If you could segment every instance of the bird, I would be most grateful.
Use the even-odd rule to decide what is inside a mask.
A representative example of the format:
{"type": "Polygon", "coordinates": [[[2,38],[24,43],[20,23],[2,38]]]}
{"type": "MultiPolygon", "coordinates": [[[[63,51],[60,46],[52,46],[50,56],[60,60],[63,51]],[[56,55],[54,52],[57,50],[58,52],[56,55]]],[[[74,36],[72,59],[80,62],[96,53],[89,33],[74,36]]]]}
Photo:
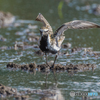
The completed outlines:
{"type": "Polygon", "coordinates": [[[63,24],[54,32],[53,32],[52,28],[48,22],[45,18],[40,12],[36,18],[36,21],[39,21],[43,23],[43,25],[40,29],[40,36],[41,34],[39,41],[39,48],[40,48],[42,52],[44,52],[46,59],[46,64],[49,66],[47,57],[48,53],[56,54],[54,61],[52,65],[52,67],[53,69],[57,58],[57,54],[60,50],[61,49],[61,45],[63,42],[65,38],[64,33],[66,30],[71,29],[83,29],[96,28],[100,28],[100,25],[97,24],[89,21],[79,20],[75,20],[68,22],[67,22],[63,24]]]}

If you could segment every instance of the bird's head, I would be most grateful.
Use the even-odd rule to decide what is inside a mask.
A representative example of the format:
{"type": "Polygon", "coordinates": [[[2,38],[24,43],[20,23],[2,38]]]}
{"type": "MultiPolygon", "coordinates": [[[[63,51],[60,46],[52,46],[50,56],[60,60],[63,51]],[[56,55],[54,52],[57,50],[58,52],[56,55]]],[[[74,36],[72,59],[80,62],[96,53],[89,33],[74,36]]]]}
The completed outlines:
{"type": "Polygon", "coordinates": [[[47,35],[50,34],[49,29],[46,27],[42,27],[41,29],[40,27],[40,32],[41,36],[47,35]]]}

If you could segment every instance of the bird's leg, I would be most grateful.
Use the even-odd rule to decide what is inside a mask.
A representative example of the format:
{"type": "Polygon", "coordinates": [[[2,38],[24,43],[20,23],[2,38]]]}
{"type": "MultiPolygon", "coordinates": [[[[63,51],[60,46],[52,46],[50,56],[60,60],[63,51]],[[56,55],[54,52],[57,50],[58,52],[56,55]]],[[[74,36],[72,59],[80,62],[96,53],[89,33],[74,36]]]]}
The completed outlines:
{"type": "Polygon", "coordinates": [[[49,67],[48,61],[47,54],[45,53],[46,61],[46,63],[49,67]]]}
{"type": "Polygon", "coordinates": [[[57,54],[56,54],[53,65],[52,64],[52,68],[54,68],[55,62],[57,58],[57,54]]]}

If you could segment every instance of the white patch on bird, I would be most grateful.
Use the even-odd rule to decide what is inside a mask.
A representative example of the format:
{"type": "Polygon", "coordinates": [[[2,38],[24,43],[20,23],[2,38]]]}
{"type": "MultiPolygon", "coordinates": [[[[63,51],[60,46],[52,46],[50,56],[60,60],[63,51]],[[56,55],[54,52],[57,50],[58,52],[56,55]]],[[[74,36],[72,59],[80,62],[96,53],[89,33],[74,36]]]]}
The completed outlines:
{"type": "Polygon", "coordinates": [[[40,31],[45,32],[43,31],[48,31],[48,29],[40,29],[40,31]]]}
{"type": "Polygon", "coordinates": [[[55,45],[53,45],[53,48],[58,51],[61,49],[55,45]]]}
{"type": "Polygon", "coordinates": [[[54,51],[59,51],[60,50],[60,46],[59,48],[56,44],[51,45],[50,38],[48,34],[48,42],[47,40],[48,44],[48,49],[52,50],[52,51],[56,50],[54,51]]]}

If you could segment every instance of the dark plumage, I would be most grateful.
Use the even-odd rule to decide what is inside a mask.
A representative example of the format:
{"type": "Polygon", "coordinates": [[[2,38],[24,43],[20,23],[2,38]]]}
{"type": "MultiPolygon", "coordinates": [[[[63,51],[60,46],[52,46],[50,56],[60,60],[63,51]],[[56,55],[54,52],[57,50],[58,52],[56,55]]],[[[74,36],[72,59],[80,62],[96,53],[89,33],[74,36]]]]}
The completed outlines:
{"type": "Polygon", "coordinates": [[[46,35],[42,36],[42,37],[40,41],[40,46],[39,46],[42,51],[48,53],[49,51],[50,50],[46,48],[48,44],[47,41],[47,35],[46,35]]]}

